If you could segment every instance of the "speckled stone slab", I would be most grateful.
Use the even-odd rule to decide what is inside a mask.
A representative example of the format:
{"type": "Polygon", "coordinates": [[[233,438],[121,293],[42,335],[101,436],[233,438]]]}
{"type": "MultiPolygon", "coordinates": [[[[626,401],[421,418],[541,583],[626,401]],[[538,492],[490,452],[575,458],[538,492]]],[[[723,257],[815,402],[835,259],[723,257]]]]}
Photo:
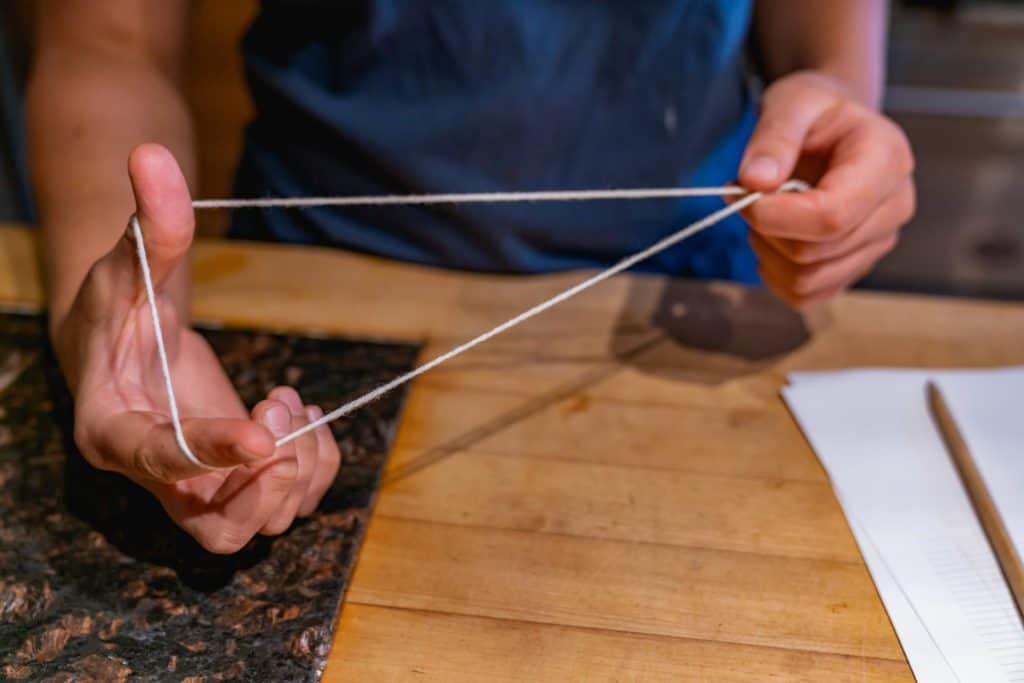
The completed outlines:
{"type": "MultiPolygon", "coordinates": [[[[70,400],[46,348],[43,321],[36,317],[0,314],[0,678],[39,681],[317,681],[324,667],[336,619],[364,531],[399,413],[402,395],[399,391],[333,426],[343,457],[341,472],[316,515],[275,539],[259,537],[235,556],[210,555],[171,523],[151,496],[119,475],[95,471],[74,451],[70,434],[70,400]]],[[[286,382],[299,388],[305,399],[330,410],[343,400],[409,369],[417,356],[416,347],[232,331],[205,332],[246,402],[255,403],[275,384],[286,382]]]]}

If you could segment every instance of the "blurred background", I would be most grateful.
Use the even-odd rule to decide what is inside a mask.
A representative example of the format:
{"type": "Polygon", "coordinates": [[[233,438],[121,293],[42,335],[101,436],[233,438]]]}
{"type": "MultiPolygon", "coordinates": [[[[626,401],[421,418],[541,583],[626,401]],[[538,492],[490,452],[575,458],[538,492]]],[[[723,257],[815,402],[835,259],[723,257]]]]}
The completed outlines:
{"type": "MultiPolygon", "coordinates": [[[[869,288],[1024,300],[1024,219],[1016,212],[1024,203],[1024,75],[1024,2],[1017,0],[895,0],[893,8],[886,110],[908,133],[918,158],[919,211],[897,248],[861,286],[869,288]]],[[[241,144],[241,128],[251,115],[236,45],[256,10],[256,0],[206,1],[196,3],[191,41],[188,95],[191,100],[218,104],[194,108],[199,141],[202,185],[200,196],[227,196],[241,144]]],[[[20,94],[26,66],[29,3],[0,1],[0,221],[32,221],[32,212],[21,129],[20,94]]],[[[222,216],[211,213],[202,217],[201,232],[217,236],[223,229],[222,216]]]]}

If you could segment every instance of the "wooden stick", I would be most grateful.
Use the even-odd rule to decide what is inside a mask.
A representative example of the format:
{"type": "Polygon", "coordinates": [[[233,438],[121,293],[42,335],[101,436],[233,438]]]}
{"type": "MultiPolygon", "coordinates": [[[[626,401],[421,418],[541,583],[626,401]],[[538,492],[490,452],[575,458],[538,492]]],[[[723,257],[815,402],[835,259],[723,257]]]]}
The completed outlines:
{"type": "Polygon", "coordinates": [[[1024,619],[1024,566],[976,464],[945,400],[936,383],[928,382],[928,394],[930,407],[955,465],[965,486],[977,515],[997,558],[1003,574],[1009,586],[1019,613],[1024,619]]]}

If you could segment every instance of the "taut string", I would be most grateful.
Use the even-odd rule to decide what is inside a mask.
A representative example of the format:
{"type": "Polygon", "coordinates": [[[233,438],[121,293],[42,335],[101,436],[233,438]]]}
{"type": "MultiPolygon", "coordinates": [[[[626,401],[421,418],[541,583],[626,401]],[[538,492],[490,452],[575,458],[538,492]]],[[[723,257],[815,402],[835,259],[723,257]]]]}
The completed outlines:
{"type": "MultiPolygon", "coordinates": [[[[337,197],[198,200],[193,202],[194,209],[237,208],[301,208],[331,206],[368,206],[458,203],[478,203],[564,201],[628,200],[712,196],[743,196],[735,202],[685,227],[606,269],[559,293],[470,340],[349,402],[277,440],[275,445],[280,446],[357,410],[413,379],[541,313],[736,214],[765,196],[765,192],[750,192],[735,186],[697,188],[651,188],[544,192],[358,196],[337,197]]],[[[135,242],[142,277],[152,319],[160,365],[176,440],[184,456],[195,465],[208,469],[216,469],[202,462],[191,450],[185,438],[169,366],[142,230],[137,214],[130,218],[130,226],[135,242]]],[[[775,192],[797,192],[809,189],[807,183],[790,179],[775,192]]]]}

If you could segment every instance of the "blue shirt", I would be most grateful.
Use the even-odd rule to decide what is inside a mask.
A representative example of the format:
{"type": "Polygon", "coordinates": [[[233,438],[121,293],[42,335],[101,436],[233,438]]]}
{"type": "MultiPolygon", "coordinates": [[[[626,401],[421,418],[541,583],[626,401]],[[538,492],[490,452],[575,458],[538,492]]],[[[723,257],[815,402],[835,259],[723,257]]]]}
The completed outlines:
{"type": "MultiPolygon", "coordinates": [[[[238,196],[260,196],[513,191],[564,189],[720,185],[733,179],[755,116],[742,59],[751,10],[749,0],[266,0],[244,43],[244,54],[257,116],[249,128],[236,186],[238,196]]],[[[490,204],[302,210],[244,210],[236,212],[231,233],[238,237],[331,245],[425,264],[491,272],[539,272],[608,265],[722,206],[720,198],[537,204],[490,204]]],[[[644,264],[647,271],[755,281],[756,269],[742,220],[736,217],[644,264]]]]}

